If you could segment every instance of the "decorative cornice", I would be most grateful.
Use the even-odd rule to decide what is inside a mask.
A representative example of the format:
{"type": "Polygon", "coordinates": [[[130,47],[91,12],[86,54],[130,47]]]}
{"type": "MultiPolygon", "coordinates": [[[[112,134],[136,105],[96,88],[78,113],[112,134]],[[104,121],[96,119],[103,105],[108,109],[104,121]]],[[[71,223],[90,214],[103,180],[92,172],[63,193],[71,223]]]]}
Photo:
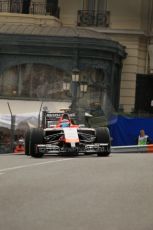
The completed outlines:
{"type": "Polygon", "coordinates": [[[108,28],[91,27],[89,28],[92,32],[93,31],[101,33],[110,34],[115,34],[130,35],[140,35],[147,36],[147,33],[144,31],[140,30],[136,30],[120,29],[114,29],[108,28]]]}

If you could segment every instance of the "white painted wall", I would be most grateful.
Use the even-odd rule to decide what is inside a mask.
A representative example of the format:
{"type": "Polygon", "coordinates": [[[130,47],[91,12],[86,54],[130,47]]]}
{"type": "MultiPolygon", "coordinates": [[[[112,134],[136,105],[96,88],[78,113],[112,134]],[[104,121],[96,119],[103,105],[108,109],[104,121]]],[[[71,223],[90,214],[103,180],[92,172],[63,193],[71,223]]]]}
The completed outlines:
{"type": "MultiPolygon", "coordinates": [[[[11,110],[13,115],[22,114],[28,113],[39,112],[40,108],[42,102],[41,101],[37,101],[19,100],[11,100],[1,99],[0,102],[0,114],[10,114],[10,112],[8,106],[8,101],[11,108],[11,110]]],[[[42,107],[47,106],[49,111],[52,112],[60,112],[60,109],[68,109],[68,108],[70,104],[69,102],[58,102],[44,101],[42,107]]]]}

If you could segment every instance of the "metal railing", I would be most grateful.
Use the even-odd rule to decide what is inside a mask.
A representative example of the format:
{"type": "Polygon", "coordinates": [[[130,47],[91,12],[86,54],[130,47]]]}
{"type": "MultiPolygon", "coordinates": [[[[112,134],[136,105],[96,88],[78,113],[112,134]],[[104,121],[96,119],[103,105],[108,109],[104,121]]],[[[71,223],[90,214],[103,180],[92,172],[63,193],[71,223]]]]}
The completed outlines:
{"type": "Polygon", "coordinates": [[[10,12],[11,10],[11,6],[10,1],[0,1],[0,12],[10,12]]]}
{"type": "Polygon", "coordinates": [[[0,12],[15,13],[27,14],[42,15],[47,15],[54,16],[58,18],[59,18],[59,7],[54,7],[50,4],[43,3],[37,2],[31,2],[31,4],[27,5],[24,4],[24,1],[21,1],[15,0],[11,2],[10,0],[2,0],[4,1],[0,1],[0,12]]]}
{"type": "Polygon", "coordinates": [[[54,16],[58,18],[59,18],[59,7],[53,7],[49,4],[40,3],[35,2],[31,4],[31,6],[30,13],[34,14],[43,15],[49,15],[54,16]]]}
{"type": "Polygon", "coordinates": [[[114,153],[153,153],[153,144],[149,144],[147,145],[137,145],[121,146],[112,146],[111,148],[111,152],[114,153]]]}
{"type": "Polygon", "coordinates": [[[109,25],[109,21],[110,15],[109,11],[103,11],[87,10],[79,10],[78,12],[77,25],[80,26],[95,26],[108,27],[109,25]]]}

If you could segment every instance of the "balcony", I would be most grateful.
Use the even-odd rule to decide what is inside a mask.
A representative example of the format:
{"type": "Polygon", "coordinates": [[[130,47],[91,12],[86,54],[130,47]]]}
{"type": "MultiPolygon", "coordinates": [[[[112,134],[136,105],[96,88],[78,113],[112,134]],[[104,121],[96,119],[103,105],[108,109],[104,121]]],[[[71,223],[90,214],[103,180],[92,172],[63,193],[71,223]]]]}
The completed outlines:
{"type": "Polygon", "coordinates": [[[17,1],[4,0],[6,1],[0,1],[0,14],[1,12],[6,13],[14,13],[25,14],[42,15],[47,15],[54,16],[58,18],[59,18],[59,7],[53,7],[52,5],[44,3],[36,2],[24,1],[25,0],[21,1],[15,0],[17,1]]]}
{"type": "Polygon", "coordinates": [[[91,11],[87,10],[79,10],[78,13],[77,25],[80,26],[93,26],[108,27],[109,25],[109,21],[110,15],[109,11],[101,11],[89,10],[91,11]]]}

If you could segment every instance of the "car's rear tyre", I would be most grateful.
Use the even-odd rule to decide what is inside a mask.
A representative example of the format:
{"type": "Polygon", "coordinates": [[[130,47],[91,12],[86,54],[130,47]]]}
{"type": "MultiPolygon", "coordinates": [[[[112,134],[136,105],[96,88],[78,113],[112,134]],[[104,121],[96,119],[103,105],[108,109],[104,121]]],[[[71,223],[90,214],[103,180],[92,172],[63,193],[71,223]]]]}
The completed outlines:
{"type": "Polygon", "coordinates": [[[39,152],[37,148],[36,147],[37,144],[43,144],[44,136],[43,129],[41,129],[35,128],[31,130],[30,135],[30,140],[29,151],[31,156],[36,158],[40,158],[43,157],[44,153],[43,152],[39,152]]]}
{"type": "Polygon", "coordinates": [[[29,144],[30,140],[30,129],[28,129],[25,135],[25,155],[30,155],[29,150],[29,146],[30,142],[29,144]]]}
{"type": "Polygon", "coordinates": [[[107,127],[100,127],[96,129],[96,143],[104,143],[109,145],[103,150],[105,151],[101,151],[97,152],[97,156],[102,157],[104,157],[109,156],[111,147],[111,142],[109,130],[107,127]]]}

